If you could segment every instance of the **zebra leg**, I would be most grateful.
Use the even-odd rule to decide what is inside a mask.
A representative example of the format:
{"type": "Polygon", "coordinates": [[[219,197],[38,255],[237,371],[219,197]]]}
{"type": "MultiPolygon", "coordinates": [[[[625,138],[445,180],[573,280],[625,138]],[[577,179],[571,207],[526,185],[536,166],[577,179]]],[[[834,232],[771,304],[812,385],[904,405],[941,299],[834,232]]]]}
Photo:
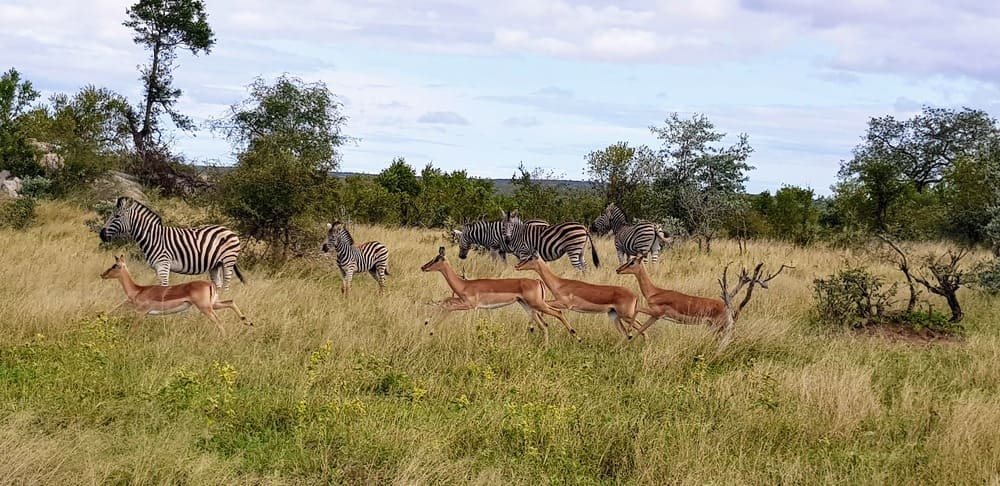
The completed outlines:
{"type": "Polygon", "coordinates": [[[579,252],[570,253],[569,256],[572,266],[577,270],[582,272],[586,270],[586,264],[583,259],[583,255],[582,250],[579,252]]]}
{"type": "Polygon", "coordinates": [[[169,262],[161,262],[156,265],[155,270],[159,281],[161,286],[169,286],[169,281],[170,267],[169,262]]]}
{"type": "Polygon", "coordinates": [[[626,253],[622,251],[618,250],[620,251],[617,251],[617,256],[619,261],[619,265],[621,265],[625,263],[626,259],[626,253]]]}
{"type": "Polygon", "coordinates": [[[211,278],[217,289],[223,289],[223,278],[222,280],[223,267],[220,265],[214,267],[210,270],[210,274],[211,278]]]}
{"type": "Polygon", "coordinates": [[[342,278],[342,294],[346,297],[349,292],[354,271],[344,271],[342,278]]]}

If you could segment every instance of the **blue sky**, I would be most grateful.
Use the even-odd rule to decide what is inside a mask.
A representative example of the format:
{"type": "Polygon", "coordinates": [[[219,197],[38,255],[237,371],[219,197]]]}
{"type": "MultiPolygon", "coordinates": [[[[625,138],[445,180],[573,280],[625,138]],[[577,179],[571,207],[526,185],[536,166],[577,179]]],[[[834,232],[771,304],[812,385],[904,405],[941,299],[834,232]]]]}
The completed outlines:
{"type": "MultiPolygon", "coordinates": [[[[340,97],[349,120],[344,131],[359,141],[343,148],[342,169],[376,173],[399,155],[418,168],[429,162],[448,170],[463,169],[482,177],[510,177],[521,162],[573,179],[584,179],[585,155],[618,141],[659,146],[647,126],[661,124],[670,112],[704,113],[726,134],[747,133],[754,149],[748,190],[778,189],[782,184],[805,185],[827,194],[841,160],[849,157],[872,115],[912,116],[923,105],[982,108],[994,114],[998,105],[1000,4],[959,0],[801,2],[792,0],[621,1],[511,0],[503,3],[444,0],[429,2],[389,0],[303,1],[283,6],[261,0],[207,0],[207,9],[218,43],[209,56],[182,56],[174,81],[186,92],[179,108],[199,120],[222,115],[227,106],[247,96],[245,87],[258,74],[268,79],[285,72],[310,81],[322,80],[340,97]]],[[[0,0],[0,65],[16,67],[43,92],[74,91],[86,84],[103,85],[138,99],[136,68],[146,57],[121,24],[129,2],[98,0],[93,2],[0,0]]],[[[208,131],[175,135],[175,148],[196,160],[229,164],[231,147],[208,131]]]]}

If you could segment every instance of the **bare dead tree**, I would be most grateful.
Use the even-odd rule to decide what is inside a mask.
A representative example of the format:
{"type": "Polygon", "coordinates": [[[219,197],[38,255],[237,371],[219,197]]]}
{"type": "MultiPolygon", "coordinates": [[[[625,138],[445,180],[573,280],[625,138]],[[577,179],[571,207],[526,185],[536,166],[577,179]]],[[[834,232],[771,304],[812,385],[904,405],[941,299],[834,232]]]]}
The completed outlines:
{"type": "Polygon", "coordinates": [[[905,253],[900,247],[892,238],[885,234],[879,234],[878,237],[890,247],[897,255],[892,258],[897,267],[905,276],[909,290],[909,297],[906,309],[907,314],[913,312],[917,302],[917,296],[918,292],[916,288],[914,279],[911,275],[907,257],[905,253]]]}
{"type": "Polygon", "coordinates": [[[936,285],[929,282],[926,278],[918,276],[913,278],[929,291],[945,298],[951,311],[952,315],[949,321],[953,323],[959,322],[963,319],[964,315],[956,295],[958,290],[964,282],[967,272],[959,268],[959,264],[963,257],[967,255],[967,250],[963,249],[956,251],[948,250],[947,254],[938,257],[928,256],[925,261],[928,268],[937,282],[936,285]],[[947,263],[942,260],[945,255],[949,258],[947,263]]]}
{"type": "Polygon", "coordinates": [[[721,288],[721,296],[727,312],[727,321],[722,333],[719,349],[723,349],[731,342],[735,327],[735,323],[738,319],[741,311],[750,302],[755,287],[759,286],[765,290],[769,289],[769,282],[776,277],[786,268],[796,268],[786,264],[782,264],[778,271],[764,277],[764,263],[760,262],[755,266],[752,273],[748,271],[746,267],[741,267],[736,286],[730,290],[728,275],[729,263],[725,266],[722,276],[718,281],[721,288]],[[746,288],[743,298],[737,307],[733,308],[733,302],[744,287],[746,288]]]}

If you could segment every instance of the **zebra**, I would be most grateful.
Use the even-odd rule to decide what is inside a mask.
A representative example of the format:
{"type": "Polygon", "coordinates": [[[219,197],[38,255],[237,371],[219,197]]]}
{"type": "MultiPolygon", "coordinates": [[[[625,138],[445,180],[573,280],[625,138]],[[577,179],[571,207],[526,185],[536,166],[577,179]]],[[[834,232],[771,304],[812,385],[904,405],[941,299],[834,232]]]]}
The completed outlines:
{"type": "Polygon", "coordinates": [[[508,217],[504,222],[504,236],[506,244],[512,249],[515,256],[521,261],[526,260],[536,253],[545,261],[553,261],[561,258],[564,254],[568,254],[572,265],[578,270],[585,271],[584,248],[589,239],[595,268],[599,266],[599,259],[594,244],[586,227],[579,223],[567,222],[554,225],[530,224],[518,221],[508,217]]]}
{"type": "MultiPolygon", "coordinates": [[[[454,235],[458,240],[459,246],[459,258],[463,260],[467,258],[469,250],[473,245],[480,245],[489,251],[494,262],[499,258],[506,264],[506,256],[513,251],[506,243],[503,234],[504,220],[497,221],[483,221],[466,224],[459,230],[455,230],[454,235]]],[[[548,226],[549,222],[539,219],[533,219],[525,222],[526,225],[535,226],[535,225],[548,226]]],[[[513,211],[509,218],[514,221],[521,221],[513,211]]],[[[503,213],[506,219],[508,214],[503,213]]]]}
{"type": "Polygon", "coordinates": [[[379,285],[379,294],[385,291],[385,277],[390,275],[387,269],[389,252],[385,245],[376,241],[365,242],[355,247],[353,238],[343,222],[336,221],[327,225],[328,229],[327,238],[322,247],[322,252],[329,252],[332,248],[337,254],[337,264],[342,276],[342,294],[346,296],[349,292],[353,275],[359,271],[368,271],[379,285]]]}
{"type": "Polygon", "coordinates": [[[611,202],[602,214],[595,219],[591,227],[591,231],[599,235],[603,235],[613,231],[615,238],[615,246],[620,265],[624,263],[628,257],[632,257],[644,252],[651,254],[651,259],[653,263],[657,262],[659,252],[666,239],[664,232],[657,224],[649,222],[638,222],[634,224],[628,224],[627,219],[623,211],[611,202]]]}
{"type": "Polygon", "coordinates": [[[170,272],[188,275],[208,273],[217,287],[229,290],[229,283],[234,273],[241,282],[246,283],[236,262],[242,246],[236,232],[220,225],[208,225],[191,228],[181,228],[164,225],[161,217],[145,205],[128,197],[118,197],[114,210],[98,234],[103,242],[109,242],[122,235],[130,237],[136,241],[145,256],[147,264],[155,270],[161,286],[168,286],[170,272]]]}

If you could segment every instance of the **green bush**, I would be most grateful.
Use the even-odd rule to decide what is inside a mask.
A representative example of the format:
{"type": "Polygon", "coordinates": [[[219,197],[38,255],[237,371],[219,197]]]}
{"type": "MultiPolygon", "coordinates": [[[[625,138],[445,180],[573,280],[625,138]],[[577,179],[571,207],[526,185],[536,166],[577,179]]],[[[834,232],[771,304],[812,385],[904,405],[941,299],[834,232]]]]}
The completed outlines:
{"type": "Polygon", "coordinates": [[[872,274],[865,268],[848,268],[824,279],[814,279],[814,294],[816,301],[816,311],[821,322],[838,327],[843,326],[857,328],[869,324],[883,321],[897,291],[897,283],[887,287],[883,279],[872,274]]]}
{"type": "Polygon", "coordinates": [[[993,296],[1000,294],[1000,260],[994,260],[989,262],[983,262],[976,266],[974,271],[975,277],[975,286],[993,296]]]}
{"type": "Polygon", "coordinates": [[[24,229],[32,225],[36,217],[35,210],[36,204],[34,199],[29,197],[23,197],[18,199],[12,199],[5,202],[0,202],[0,227],[16,229],[24,229]]]}
{"type": "Polygon", "coordinates": [[[894,317],[894,321],[911,326],[915,330],[927,329],[940,332],[955,332],[961,330],[961,324],[949,322],[949,316],[933,310],[929,310],[926,312],[921,311],[905,312],[901,313],[894,317]]]}
{"type": "Polygon", "coordinates": [[[42,176],[30,176],[24,178],[22,181],[22,185],[21,194],[33,198],[41,198],[51,194],[52,180],[42,176]]]}

